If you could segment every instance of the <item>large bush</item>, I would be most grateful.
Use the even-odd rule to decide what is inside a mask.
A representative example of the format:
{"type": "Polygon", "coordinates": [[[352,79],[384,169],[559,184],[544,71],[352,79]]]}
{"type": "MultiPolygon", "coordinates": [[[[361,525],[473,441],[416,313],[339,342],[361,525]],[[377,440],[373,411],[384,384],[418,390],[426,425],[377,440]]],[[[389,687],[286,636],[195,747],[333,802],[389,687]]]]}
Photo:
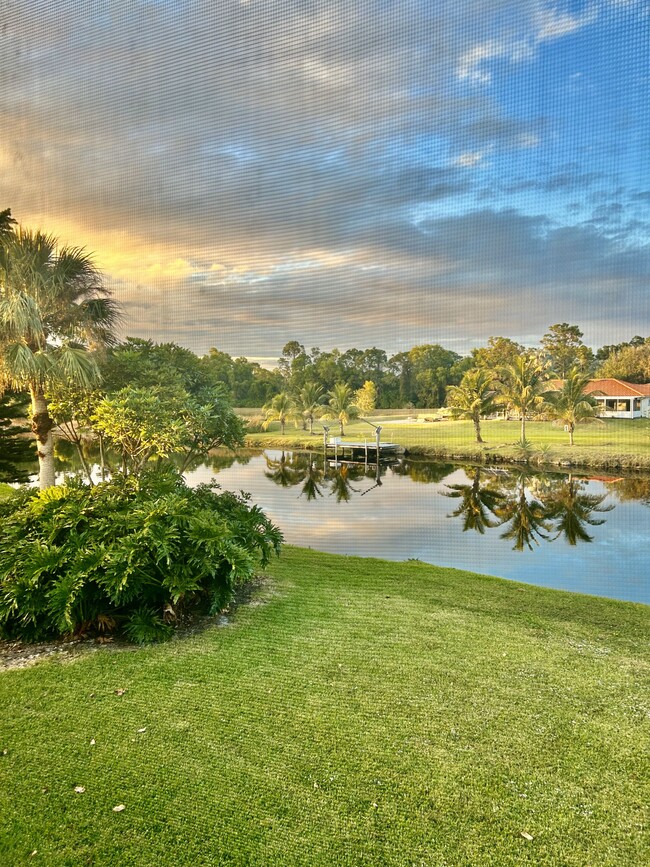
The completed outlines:
{"type": "Polygon", "coordinates": [[[251,577],[257,565],[264,565],[275,550],[277,554],[282,536],[257,506],[250,506],[244,496],[216,492],[211,484],[192,489],[172,470],[145,473],[142,477],[119,477],[90,489],[76,480],[38,493],[27,491],[0,505],[0,636],[30,640],[83,632],[122,631],[136,642],[155,640],[169,636],[173,622],[193,608],[216,613],[230,600],[237,584],[251,577]]]}

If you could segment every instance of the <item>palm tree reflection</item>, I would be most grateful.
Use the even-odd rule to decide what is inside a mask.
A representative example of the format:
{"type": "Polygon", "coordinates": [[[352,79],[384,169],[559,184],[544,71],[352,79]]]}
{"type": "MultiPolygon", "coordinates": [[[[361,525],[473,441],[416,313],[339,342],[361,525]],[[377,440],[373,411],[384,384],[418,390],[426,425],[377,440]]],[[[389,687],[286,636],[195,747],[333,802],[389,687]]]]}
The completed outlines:
{"type": "Polygon", "coordinates": [[[448,491],[443,496],[460,499],[458,506],[448,517],[463,517],[463,531],[472,530],[484,534],[486,529],[498,526],[501,522],[497,516],[497,510],[504,499],[504,495],[489,485],[481,486],[482,470],[477,467],[471,471],[465,470],[466,474],[471,478],[471,483],[463,485],[459,484],[447,485],[448,491]]]}
{"type": "Polygon", "coordinates": [[[467,484],[447,485],[448,491],[445,496],[460,499],[459,505],[448,517],[463,517],[463,530],[474,530],[483,535],[487,528],[504,527],[501,537],[513,541],[513,550],[532,549],[543,541],[552,541],[562,538],[570,545],[594,540],[587,528],[602,525],[606,520],[593,514],[610,511],[614,506],[604,505],[605,495],[588,493],[586,489],[587,481],[578,479],[574,476],[553,476],[546,474],[532,474],[523,469],[504,471],[496,478],[489,476],[486,484],[481,485],[482,468],[465,469],[469,479],[467,484]]]}
{"type": "Polygon", "coordinates": [[[554,524],[555,535],[551,539],[562,537],[568,544],[574,546],[579,542],[592,542],[594,537],[588,533],[587,526],[599,526],[605,523],[605,519],[592,517],[593,513],[601,513],[613,510],[613,505],[602,505],[606,495],[588,494],[584,489],[586,482],[569,475],[567,479],[556,485],[545,500],[545,504],[549,515],[554,524]]]}

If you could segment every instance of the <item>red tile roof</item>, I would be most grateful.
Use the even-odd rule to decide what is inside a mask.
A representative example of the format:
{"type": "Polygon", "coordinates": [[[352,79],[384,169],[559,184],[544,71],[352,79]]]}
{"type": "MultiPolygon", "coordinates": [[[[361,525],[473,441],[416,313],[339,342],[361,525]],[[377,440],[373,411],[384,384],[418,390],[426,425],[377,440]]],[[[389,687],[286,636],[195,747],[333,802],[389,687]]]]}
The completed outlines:
{"type": "Polygon", "coordinates": [[[591,380],[585,388],[585,393],[599,394],[611,397],[637,397],[650,396],[650,384],[644,384],[630,383],[620,380],[612,378],[602,379],[591,380]]]}
{"type": "MultiPolygon", "coordinates": [[[[650,384],[642,384],[630,383],[617,379],[612,378],[591,380],[587,385],[585,389],[585,393],[611,397],[637,397],[650,396],[650,384]]],[[[560,390],[563,384],[563,380],[550,380],[547,384],[556,390],[560,390]]]]}

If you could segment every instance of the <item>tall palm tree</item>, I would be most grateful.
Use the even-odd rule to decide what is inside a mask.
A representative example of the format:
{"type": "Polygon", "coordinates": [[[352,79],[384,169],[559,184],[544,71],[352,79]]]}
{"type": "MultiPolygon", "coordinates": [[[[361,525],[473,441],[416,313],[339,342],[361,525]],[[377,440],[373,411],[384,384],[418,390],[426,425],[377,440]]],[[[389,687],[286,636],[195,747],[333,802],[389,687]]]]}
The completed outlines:
{"type": "Polygon", "coordinates": [[[329,403],[330,410],[322,417],[326,418],[335,419],[339,423],[341,436],[344,436],[344,424],[348,424],[351,419],[358,417],[359,413],[358,407],[353,403],[354,393],[352,389],[345,383],[337,383],[329,394],[330,398],[329,403]]]}
{"type": "Polygon", "coordinates": [[[497,392],[494,386],[494,378],[492,373],[484,369],[478,369],[468,370],[463,377],[460,384],[456,386],[450,386],[447,391],[448,405],[454,418],[463,418],[472,420],[474,425],[477,444],[482,442],[480,423],[481,417],[493,413],[497,408],[497,392]]]}
{"type": "Polygon", "coordinates": [[[323,409],[322,398],[322,387],[317,383],[308,381],[298,393],[296,401],[297,407],[303,418],[309,425],[309,432],[313,435],[313,424],[319,412],[323,409]]]}
{"type": "Polygon", "coordinates": [[[60,247],[55,236],[19,228],[4,236],[0,243],[0,388],[28,389],[31,399],[32,431],[36,439],[39,462],[39,483],[42,490],[55,484],[52,423],[46,394],[49,384],[59,381],[90,387],[100,376],[91,351],[113,342],[113,331],[119,319],[119,308],[102,285],[100,276],[89,255],[80,248],[60,247]]]}
{"type": "Polygon", "coordinates": [[[544,367],[538,359],[532,354],[523,354],[516,357],[511,363],[500,368],[498,374],[500,385],[500,391],[503,401],[519,412],[521,423],[521,442],[526,442],[525,427],[527,414],[541,405],[548,388],[544,367]]]}
{"type": "Polygon", "coordinates": [[[574,446],[574,434],[575,428],[578,423],[602,422],[598,417],[598,403],[589,395],[585,393],[585,389],[591,378],[577,368],[573,368],[569,373],[558,391],[550,392],[546,398],[551,408],[551,412],[558,423],[564,424],[568,430],[570,446],[574,446]]]}
{"type": "Polygon", "coordinates": [[[281,434],[284,435],[287,421],[296,415],[296,408],[293,399],[285,392],[281,392],[273,397],[271,401],[263,406],[266,417],[263,423],[264,430],[268,428],[272,421],[279,421],[281,428],[281,434]]]}

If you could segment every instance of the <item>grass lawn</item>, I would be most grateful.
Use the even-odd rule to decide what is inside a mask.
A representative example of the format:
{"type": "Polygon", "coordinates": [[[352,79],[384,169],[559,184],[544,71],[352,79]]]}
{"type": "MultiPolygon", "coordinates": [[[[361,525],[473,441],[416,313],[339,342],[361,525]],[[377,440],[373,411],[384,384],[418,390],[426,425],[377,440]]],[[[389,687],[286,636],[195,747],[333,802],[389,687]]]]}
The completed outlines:
{"type": "MultiPolygon", "coordinates": [[[[549,463],[568,461],[575,465],[625,468],[630,467],[650,468],[650,419],[627,420],[607,419],[600,424],[577,426],[574,447],[568,446],[568,436],[563,429],[548,422],[527,422],[526,435],[534,448],[533,456],[549,463]],[[541,447],[547,450],[542,456],[541,447]]],[[[396,442],[408,449],[409,453],[445,457],[454,456],[467,459],[508,461],[518,456],[514,445],[520,439],[520,424],[515,421],[509,422],[501,420],[482,422],[481,429],[485,443],[481,445],[475,442],[472,421],[457,421],[421,422],[397,424],[394,416],[384,417],[377,415],[371,421],[383,426],[381,440],[396,442]]],[[[271,446],[322,448],[322,431],[315,437],[288,426],[284,437],[280,436],[279,423],[273,423],[267,432],[250,434],[246,440],[250,446],[272,447],[271,446]]],[[[345,439],[373,442],[375,434],[370,426],[360,421],[345,426],[345,439]]],[[[330,422],[330,436],[339,434],[337,424],[330,422]]]]}
{"type": "Polygon", "coordinates": [[[650,739],[649,650],[650,609],[644,606],[558,592],[411,562],[401,564],[328,555],[289,547],[268,569],[269,583],[255,603],[239,608],[229,626],[211,628],[185,639],[143,649],[88,652],[2,673],[0,739],[0,864],[5,865],[337,865],[639,865],[650,862],[650,845],[644,829],[650,795],[647,747],[650,739]]]}
{"type": "Polygon", "coordinates": [[[9,485],[5,483],[0,483],[0,499],[3,499],[12,496],[15,490],[9,485]]]}

